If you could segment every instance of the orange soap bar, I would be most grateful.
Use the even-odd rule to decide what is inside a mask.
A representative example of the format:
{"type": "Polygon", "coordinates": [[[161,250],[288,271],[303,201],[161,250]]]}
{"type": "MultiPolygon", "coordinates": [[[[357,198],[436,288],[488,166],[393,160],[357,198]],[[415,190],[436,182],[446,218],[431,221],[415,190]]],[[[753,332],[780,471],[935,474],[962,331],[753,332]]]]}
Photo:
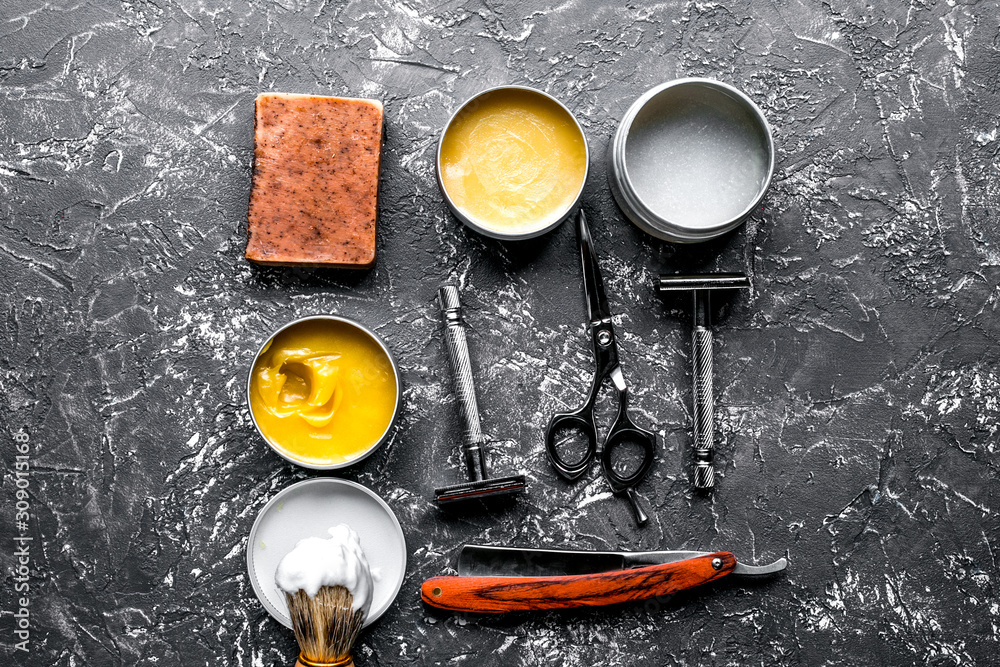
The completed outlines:
{"type": "Polygon", "coordinates": [[[248,217],[248,243],[244,257],[257,263],[282,266],[311,266],[341,268],[369,268],[374,264],[376,249],[376,209],[381,150],[383,111],[381,103],[374,100],[277,93],[264,93],[256,98],[254,165],[248,217]]]}

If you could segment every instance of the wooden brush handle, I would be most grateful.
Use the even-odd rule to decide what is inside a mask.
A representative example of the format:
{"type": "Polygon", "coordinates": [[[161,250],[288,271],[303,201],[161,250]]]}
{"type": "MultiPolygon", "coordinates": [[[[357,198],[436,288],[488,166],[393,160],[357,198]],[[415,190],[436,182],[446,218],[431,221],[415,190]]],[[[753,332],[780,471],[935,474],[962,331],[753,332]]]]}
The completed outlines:
{"type": "MultiPolygon", "coordinates": [[[[349,659],[346,663],[338,664],[338,667],[354,667],[353,659],[349,659]]],[[[298,658],[295,664],[295,667],[310,667],[305,664],[298,658]]]]}
{"type": "Polygon", "coordinates": [[[671,563],[607,572],[578,575],[534,577],[478,577],[444,576],[428,579],[422,584],[421,597],[427,604],[444,609],[480,613],[494,613],[607,605],[662,596],[698,586],[729,574],[736,565],[736,557],[730,552],[719,552],[671,563]]]}

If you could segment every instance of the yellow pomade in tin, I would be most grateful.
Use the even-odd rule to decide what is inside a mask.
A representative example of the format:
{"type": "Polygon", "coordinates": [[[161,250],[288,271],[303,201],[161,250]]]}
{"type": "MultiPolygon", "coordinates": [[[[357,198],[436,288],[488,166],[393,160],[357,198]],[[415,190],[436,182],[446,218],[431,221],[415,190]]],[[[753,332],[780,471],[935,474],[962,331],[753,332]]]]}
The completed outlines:
{"type": "Polygon", "coordinates": [[[250,405],[259,429],[274,446],[296,460],[315,465],[338,464],[360,456],[378,442],[392,421],[397,399],[397,384],[392,364],[384,349],[363,330],[344,322],[326,319],[313,319],[297,323],[279,332],[259,356],[252,370],[250,405]]]}
{"type": "Polygon", "coordinates": [[[501,232],[514,233],[540,228],[558,219],[571,207],[582,187],[587,169],[587,153],[584,137],[571,115],[556,102],[536,92],[514,88],[506,88],[485,93],[471,100],[452,120],[442,140],[440,151],[441,180],[455,207],[481,226],[501,232]]]}

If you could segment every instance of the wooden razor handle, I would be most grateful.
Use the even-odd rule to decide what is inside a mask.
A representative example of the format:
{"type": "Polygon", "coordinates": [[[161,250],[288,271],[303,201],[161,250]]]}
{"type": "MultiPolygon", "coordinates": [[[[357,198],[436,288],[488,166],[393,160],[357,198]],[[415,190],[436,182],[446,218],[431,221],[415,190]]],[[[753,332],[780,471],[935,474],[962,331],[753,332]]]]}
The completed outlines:
{"type": "Polygon", "coordinates": [[[481,613],[495,613],[608,605],[663,596],[698,586],[729,574],[736,566],[736,557],[730,552],[718,552],[676,562],[629,569],[579,575],[533,577],[461,576],[443,576],[426,579],[421,588],[422,600],[432,606],[450,610],[481,613]]]}

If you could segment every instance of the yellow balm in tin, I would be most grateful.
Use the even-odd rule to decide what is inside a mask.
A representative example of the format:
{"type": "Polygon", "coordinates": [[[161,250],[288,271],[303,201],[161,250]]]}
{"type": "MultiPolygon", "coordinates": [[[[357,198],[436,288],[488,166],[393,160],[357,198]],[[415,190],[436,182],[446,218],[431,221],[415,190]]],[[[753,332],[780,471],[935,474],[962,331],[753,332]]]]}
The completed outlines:
{"type": "Polygon", "coordinates": [[[260,432],[274,449],[286,459],[311,467],[340,467],[365,456],[379,444],[390,427],[398,406],[398,383],[396,370],[386,350],[371,334],[357,324],[338,318],[319,316],[294,323],[279,331],[262,349],[252,368],[249,384],[249,401],[253,418],[260,432]]]}
{"type": "Polygon", "coordinates": [[[578,198],[587,175],[588,157],[584,135],[572,115],[559,103],[541,92],[517,87],[505,87],[480,94],[465,104],[447,126],[441,142],[439,156],[439,178],[449,202],[464,221],[500,237],[527,237],[540,230],[544,231],[563,219],[578,198]]]}

